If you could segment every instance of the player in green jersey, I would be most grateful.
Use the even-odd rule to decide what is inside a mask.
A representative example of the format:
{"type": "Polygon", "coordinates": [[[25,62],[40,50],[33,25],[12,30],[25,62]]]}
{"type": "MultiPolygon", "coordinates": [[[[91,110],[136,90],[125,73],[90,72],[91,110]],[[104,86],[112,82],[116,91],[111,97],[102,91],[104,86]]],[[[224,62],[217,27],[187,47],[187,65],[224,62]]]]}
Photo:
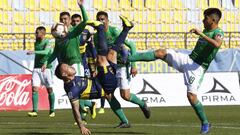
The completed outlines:
{"type": "Polygon", "coordinates": [[[201,122],[201,129],[200,134],[207,134],[210,129],[210,125],[201,103],[197,98],[197,91],[203,79],[204,74],[208,68],[211,62],[215,57],[222,43],[224,34],[222,30],[217,26],[221,18],[222,14],[220,10],[216,8],[209,8],[204,11],[204,20],[203,18],[204,29],[202,32],[195,28],[190,30],[190,32],[194,33],[199,36],[199,38],[194,49],[193,50],[190,55],[188,55],[175,51],[171,49],[160,49],[144,53],[140,53],[129,57],[129,61],[151,61],[156,59],[160,59],[166,62],[170,66],[174,68],[183,73],[185,85],[187,86],[187,97],[189,101],[196,113],[201,122]]]}
{"type": "MultiPolygon", "coordinates": [[[[139,106],[143,112],[146,118],[149,118],[150,116],[150,109],[148,108],[146,103],[138,98],[135,94],[131,93],[130,92],[130,78],[128,68],[128,64],[125,64],[124,61],[125,58],[124,58],[126,54],[124,54],[125,46],[123,46],[121,47],[122,51],[118,56],[118,65],[116,73],[118,79],[118,83],[120,90],[120,94],[123,99],[130,102],[135,104],[139,106]]],[[[113,55],[111,54],[114,54],[115,46],[114,42],[115,42],[121,31],[116,27],[109,24],[109,21],[107,12],[101,11],[99,11],[96,16],[96,19],[104,24],[104,29],[106,37],[107,43],[109,49],[109,53],[108,58],[110,60],[113,55]]],[[[127,40],[125,40],[124,43],[130,50],[130,51],[132,55],[136,53],[136,48],[134,42],[127,40]]],[[[137,71],[135,63],[131,63],[131,69],[130,71],[133,77],[137,74],[137,71]]],[[[95,35],[94,39],[94,43],[97,44],[97,38],[95,35]]],[[[104,104],[103,99],[101,99],[101,103],[104,104]]],[[[100,111],[102,111],[101,108],[100,111]]]]}
{"type": "Polygon", "coordinates": [[[70,23],[71,22],[70,15],[68,12],[62,12],[60,15],[60,22],[64,23],[68,28],[68,31],[64,38],[55,38],[55,45],[54,50],[52,54],[47,61],[44,67],[42,67],[42,69],[43,71],[46,66],[46,64],[50,63],[57,58],[59,63],[62,62],[63,62],[74,67],[76,69],[78,77],[79,76],[84,76],[84,72],[83,67],[81,62],[82,62],[81,56],[79,48],[80,41],[79,40],[79,36],[82,32],[84,29],[86,25],[86,21],[88,20],[88,17],[84,7],[83,6],[83,0],[78,0],[78,4],[82,12],[83,21],[79,24],[75,26],[71,26],[70,23]]]}
{"type": "Polygon", "coordinates": [[[45,38],[46,31],[45,27],[41,26],[38,26],[35,33],[36,37],[36,40],[34,44],[34,51],[31,51],[27,52],[27,55],[35,54],[34,67],[32,75],[32,100],[33,108],[32,112],[28,112],[28,116],[32,117],[36,117],[37,116],[38,108],[38,91],[40,86],[43,85],[46,87],[47,91],[49,96],[48,96],[50,107],[49,117],[54,117],[55,115],[54,108],[55,96],[53,90],[53,75],[51,69],[52,65],[50,64],[47,65],[47,69],[43,72],[41,72],[41,68],[51,53],[52,51],[52,47],[48,39],[45,38]]]}
{"type": "MultiPolygon", "coordinates": [[[[80,104],[80,106],[81,110],[80,108],[81,117],[84,123],[85,122],[87,125],[86,118],[87,112],[87,108],[85,107],[89,107],[91,114],[91,118],[96,118],[96,103],[94,102],[92,102],[88,100],[81,100],[83,99],[79,100],[80,104]]],[[[82,59],[82,63],[86,63],[86,45],[81,45],[81,38],[86,32],[84,31],[88,31],[87,32],[89,31],[85,28],[80,36],[80,42],[79,46],[82,59]]],[[[71,17],[71,25],[74,26],[75,26],[81,23],[82,19],[80,15],[78,14],[73,14],[71,17]]],[[[88,78],[89,76],[90,78],[90,72],[88,67],[86,68],[85,69],[86,64],[83,64],[84,70],[84,76],[88,78]]],[[[75,125],[77,125],[76,121],[74,124],[75,125]]]]}

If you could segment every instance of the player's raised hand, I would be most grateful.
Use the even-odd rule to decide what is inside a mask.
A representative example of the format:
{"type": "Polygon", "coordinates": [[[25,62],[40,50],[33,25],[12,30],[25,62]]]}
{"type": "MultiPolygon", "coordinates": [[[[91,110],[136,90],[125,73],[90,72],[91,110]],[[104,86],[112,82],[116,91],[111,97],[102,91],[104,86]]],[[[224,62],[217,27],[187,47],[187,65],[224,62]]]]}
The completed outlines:
{"type": "Polygon", "coordinates": [[[198,29],[194,28],[189,31],[192,33],[196,33],[194,34],[198,35],[202,32],[198,29]]]}
{"type": "Polygon", "coordinates": [[[78,5],[81,6],[83,5],[83,1],[85,0],[77,0],[78,5]]]}
{"type": "Polygon", "coordinates": [[[86,126],[81,126],[80,130],[82,135],[91,135],[91,134],[90,130],[85,127],[86,126]]]}

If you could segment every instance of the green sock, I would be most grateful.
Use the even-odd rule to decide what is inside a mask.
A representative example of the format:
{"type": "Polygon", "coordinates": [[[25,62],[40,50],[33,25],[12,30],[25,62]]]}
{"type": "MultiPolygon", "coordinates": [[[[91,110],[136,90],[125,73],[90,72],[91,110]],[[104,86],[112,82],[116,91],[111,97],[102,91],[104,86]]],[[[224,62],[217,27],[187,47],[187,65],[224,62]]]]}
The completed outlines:
{"type": "Polygon", "coordinates": [[[202,105],[201,102],[198,101],[193,105],[192,106],[200,120],[201,120],[202,124],[204,124],[208,123],[208,121],[205,113],[202,105]]]}
{"type": "Polygon", "coordinates": [[[55,111],[54,108],[55,100],[55,96],[54,92],[51,92],[48,96],[50,108],[50,112],[54,112],[55,111]]]}
{"type": "Polygon", "coordinates": [[[121,122],[128,123],[128,121],[121,107],[121,106],[115,97],[113,96],[111,100],[108,101],[110,105],[110,106],[113,111],[118,117],[121,121],[121,122]]]}
{"type": "Polygon", "coordinates": [[[85,104],[84,105],[85,101],[86,100],[80,99],[79,100],[79,106],[80,104],[79,109],[80,109],[84,110],[85,104]]]}
{"type": "Polygon", "coordinates": [[[128,59],[130,62],[141,61],[151,61],[156,60],[155,55],[155,51],[148,51],[148,52],[133,54],[135,55],[130,55],[128,58],[128,59]]]}
{"type": "Polygon", "coordinates": [[[33,106],[33,110],[34,112],[38,112],[38,92],[33,92],[32,95],[32,100],[33,104],[32,102],[33,106]]]}
{"type": "Polygon", "coordinates": [[[91,101],[87,100],[84,100],[84,106],[92,107],[92,105],[93,105],[91,101]]]}
{"type": "Polygon", "coordinates": [[[129,101],[140,106],[140,107],[144,107],[144,102],[138,98],[135,94],[130,93],[130,100],[129,101]]]}

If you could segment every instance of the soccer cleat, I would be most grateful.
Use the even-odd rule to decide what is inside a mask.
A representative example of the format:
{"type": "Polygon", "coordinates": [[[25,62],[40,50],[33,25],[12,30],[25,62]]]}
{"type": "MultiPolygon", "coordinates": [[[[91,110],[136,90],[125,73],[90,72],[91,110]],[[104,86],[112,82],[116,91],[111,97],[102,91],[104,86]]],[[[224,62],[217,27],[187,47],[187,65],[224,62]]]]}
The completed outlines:
{"type": "Polygon", "coordinates": [[[149,107],[147,105],[145,100],[144,102],[144,107],[140,107],[141,109],[144,114],[145,118],[149,119],[151,115],[151,112],[149,107]]]}
{"type": "Polygon", "coordinates": [[[95,28],[96,28],[101,25],[103,25],[103,23],[99,21],[89,20],[86,22],[86,25],[89,25],[95,28]]]}
{"type": "Polygon", "coordinates": [[[212,124],[207,123],[206,124],[202,124],[202,125],[201,129],[200,134],[205,134],[209,133],[211,125],[212,124]]]}
{"type": "Polygon", "coordinates": [[[91,117],[93,119],[97,118],[96,117],[96,103],[94,102],[92,102],[92,106],[88,109],[90,109],[91,117]]]}
{"type": "Polygon", "coordinates": [[[122,21],[124,27],[126,27],[130,28],[134,27],[134,24],[124,16],[121,15],[119,16],[122,21]]]}
{"type": "Polygon", "coordinates": [[[51,118],[55,117],[55,112],[50,112],[49,115],[50,119],[51,118]]]}
{"type": "Polygon", "coordinates": [[[100,108],[98,112],[98,114],[104,114],[105,112],[104,108],[100,108]]]}
{"type": "Polygon", "coordinates": [[[38,113],[37,115],[37,112],[28,112],[28,116],[31,117],[37,117],[38,113]]]}
{"type": "Polygon", "coordinates": [[[117,126],[114,128],[130,128],[132,126],[128,123],[122,122],[117,126]]]}

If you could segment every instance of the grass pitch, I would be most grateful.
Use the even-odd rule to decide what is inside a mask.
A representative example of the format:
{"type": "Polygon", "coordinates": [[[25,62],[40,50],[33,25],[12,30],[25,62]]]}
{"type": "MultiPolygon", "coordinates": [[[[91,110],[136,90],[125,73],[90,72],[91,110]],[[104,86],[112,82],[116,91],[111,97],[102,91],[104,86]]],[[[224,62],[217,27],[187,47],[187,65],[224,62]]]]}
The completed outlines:
{"type": "MultiPolygon", "coordinates": [[[[200,123],[191,107],[160,107],[156,108],[151,108],[152,114],[151,119],[145,119],[140,109],[138,108],[124,108],[124,112],[125,112],[132,126],[131,128],[127,129],[118,129],[112,128],[119,124],[119,120],[110,109],[106,109],[104,114],[98,114],[96,119],[93,120],[88,117],[88,123],[87,127],[91,130],[93,135],[199,135],[200,123]]],[[[38,113],[38,117],[28,117],[26,111],[14,111],[6,112],[4,111],[0,112],[0,134],[3,135],[75,135],[80,134],[78,127],[73,125],[74,122],[71,110],[56,110],[56,118],[48,118],[48,111],[41,111],[38,113]]],[[[240,135],[240,106],[206,106],[205,110],[209,119],[212,124],[211,133],[210,131],[209,135],[240,135]]]]}

